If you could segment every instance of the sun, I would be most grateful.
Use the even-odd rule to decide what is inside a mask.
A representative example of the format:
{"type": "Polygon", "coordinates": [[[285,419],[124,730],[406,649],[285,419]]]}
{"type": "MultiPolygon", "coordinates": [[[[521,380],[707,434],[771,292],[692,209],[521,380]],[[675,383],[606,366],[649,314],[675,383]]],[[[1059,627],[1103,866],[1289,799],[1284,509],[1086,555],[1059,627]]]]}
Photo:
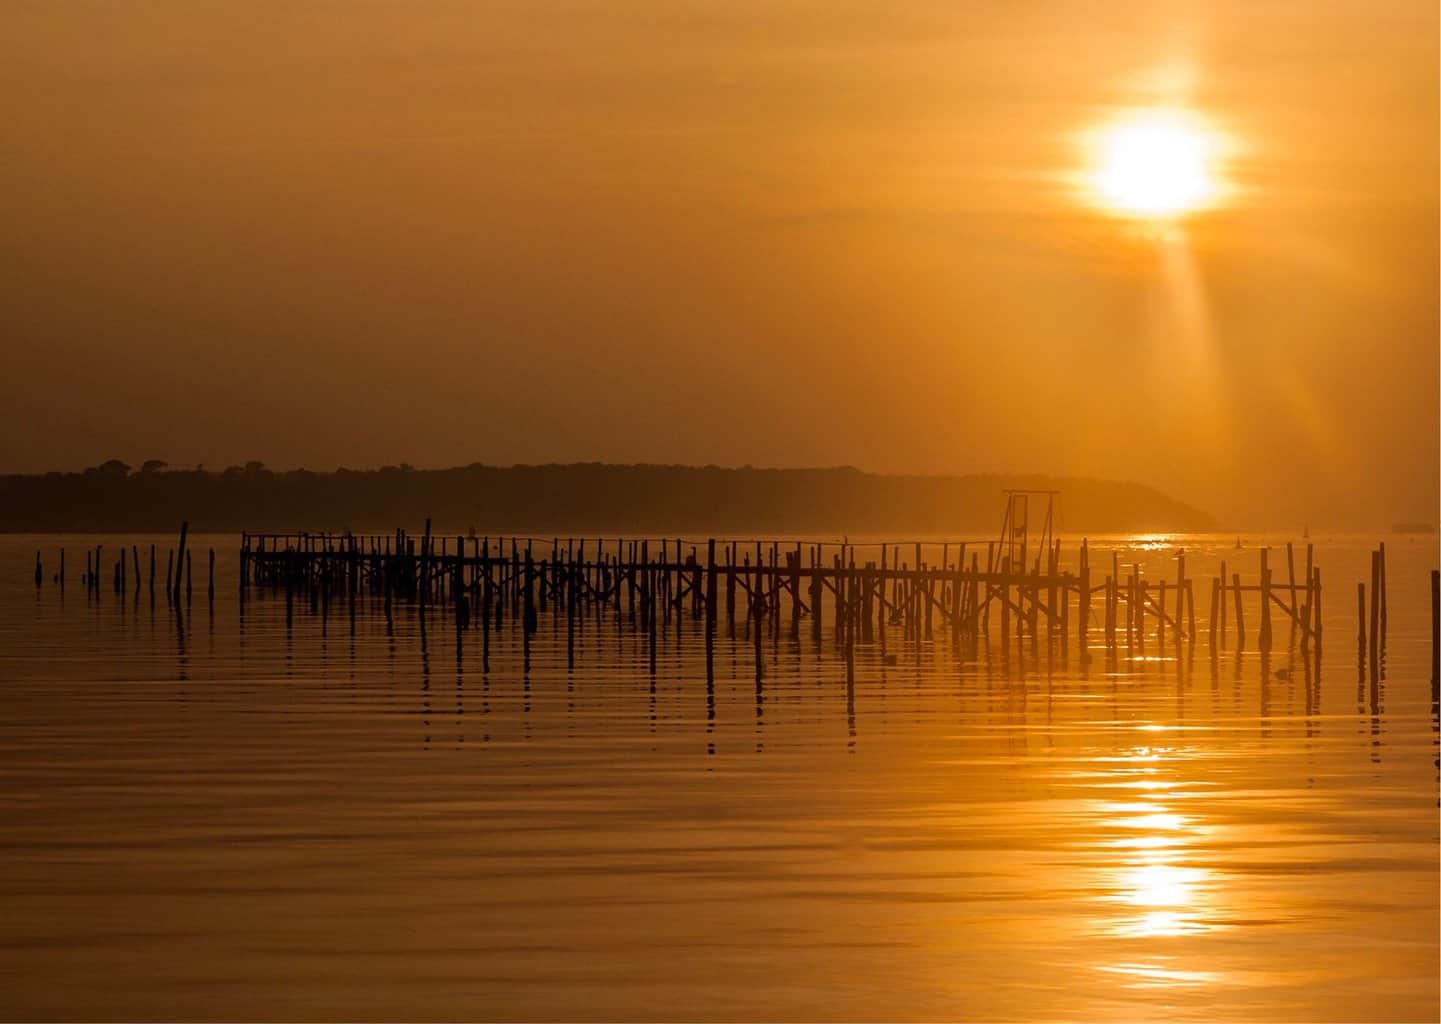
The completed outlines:
{"type": "Polygon", "coordinates": [[[1100,129],[1092,138],[1093,164],[1088,181],[1096,199],[1107,209],[1125,216],[1154,219],[1174,219],[1210,206],[1220,192],[1216,178],[1217,138],[1195,116],[1180,110],[1147,110],[1133,113],[1100,129]]]}

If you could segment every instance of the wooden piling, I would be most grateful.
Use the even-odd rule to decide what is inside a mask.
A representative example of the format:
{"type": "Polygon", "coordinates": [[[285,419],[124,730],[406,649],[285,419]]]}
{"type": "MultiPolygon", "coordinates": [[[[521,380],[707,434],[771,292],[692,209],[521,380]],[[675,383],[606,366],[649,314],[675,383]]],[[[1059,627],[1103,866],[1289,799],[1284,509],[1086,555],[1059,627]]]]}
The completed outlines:
{"type": "Polygon", "coordinates": [[[1220,578],[1213,578],[1212,584],[1208,618],[1210,646],[1213,652],[1217,649],[1218,639],[1218,613],[1220,589],[1220,578]]]}
{"type": "Polygon", "coordinates": [[[1286,546],[1289,615],[1291,619],[1290,639],[1288,646],[1294,645],[1299,623],[1299,614],[1297,604],[1297,591],[1293,542],[1287,541],[1286,546]]]}
{"type": "MultiPolygon", "coordinates": [[[[1139,655],[1144,656],[1145,644],[1145,617],[1147,609],[1148,591],[1148,582],[1143,578],[1137,577],[1136,613],[1137,618],[1136,641],[1136,648],[1139,655]]],[[[1160,628],[1164,629],[1163,620],[1160,628]]]]}
{"type": "Polygon", "coordinates": [[[1371,663],[1373,678],[1376,674],[1379,662],[1379,654],[1378,639],[1380,631],[1380,601],[1379,597],[1381,565],[1379,550],[1373,550],[1371,557],[1371,589],[1369,647],[1369,659],[1371,663]]]}
{"type": "Polygon", "coordinates": [[[567,640],[567,668],[573,670],[575,666],[575,639],[579,582],[579,567],[572,558],[568,563],[566,575],[565,597],[567,640]]]}
{"type": "Polygon", "coordinates": [[[1357,638],[1359,651],[1365,651],[1367,644],[1366,603],[1366,586],[1364,582],[1358,582],[1356,586],[1357,602],[1357,638]]]}
{"type": "Polygon", "coordinates": [[[183,521],[180,532],[178,548],[178,554],[175,564],[174,590],[171,596],[174,603],[178,605],[181,594],[181,573],[185,564],[188,529],[188,521],[183,521]]]}
{"type": "Polygon", "coordinates": [[[1245,643],[1245,628],[1240,577],[1238,573],[1233,573],[1234,612],[1237,641],[1236,649],[1239,651],[1244,649],[1245,643]]]}
{"type": "Polygon", "coordinates": [[[1271,585],[1271,572],[1268,562],[1269,548],[1263,547],[1260,551],[1260,621],[1258,645],[1261,652],[1269,651],[1272,646],[1271,585]]]}
{"type": "Polygon", "coordinates": [[[1221,649],[1225,649],[1227,637],[1227,599],[1228,579],[1226,562],[1223,558],[1220,563],[1219,581],[1220,597],[1219,606],[1217,610],[1219,617],[1219,633],[1221,649]]]}
{"type": "Polygon", "coordinates": [[[1167,581],[1163,578],[1158,583],[1158,600],[1157,604],[1158,630],[1158,646],[1164,651],[1165,641],[1165,633],[1167,618],[1166,610],[1167,604],[1167,581]]]}
{"type": "MultiPolygon", "coordinates": [[[[707,555],[704,610],[706,673],[708,683],[714,683],[714,646],[717,621],[717,612],[716,605],[718,590],[716,559],[716,543],[714,537],[707,540],[707,555]]],[[[795,555],[797,567],[800,559],[799,546],[795,555]]]]}
{"type": "MultiPolygon", "coordinates": [[[[1182,631],[1181,624],[1183,616],[1183,604],[1185,600],[1187,579],[1185,570],[1186,564],[1184,549],[1179,549],[1177,557],[1177,578],[1175,591],[1176,599],[1175,614],[1173,620],[1178,644],[1182,639],[1182,631]]],[[[1187,638],[1194,640],[1194,635],[1187,638]]]]}
{"type": "Polygon", "coordinates": [[[1387,600],[1388,594],[1385,545],[1384,541],[1378,545],[1378,554],[1380,570],[1379,575],[1380,628],[1383,639],[1387,631],[1387,600]]]}

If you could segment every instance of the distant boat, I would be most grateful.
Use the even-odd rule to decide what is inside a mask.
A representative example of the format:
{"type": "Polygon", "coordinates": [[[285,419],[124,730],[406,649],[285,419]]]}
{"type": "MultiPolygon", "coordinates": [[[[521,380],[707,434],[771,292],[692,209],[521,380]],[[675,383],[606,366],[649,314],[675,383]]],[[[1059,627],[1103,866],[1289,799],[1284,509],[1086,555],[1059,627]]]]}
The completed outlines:
{"type": "Polygon", "coordinates": [[[1436,532],[1435,524],[1416,522],[1395,523],[1392,528],[1392,533],[1403,534],[1424,534],[1428,535],[1436,532]]]}
{"type": "Polygon", "coordinates": [[[1242,550],[1243,546],[1240,538],[1237,537],[1235,545],[1235,550],[1242,550]]]}

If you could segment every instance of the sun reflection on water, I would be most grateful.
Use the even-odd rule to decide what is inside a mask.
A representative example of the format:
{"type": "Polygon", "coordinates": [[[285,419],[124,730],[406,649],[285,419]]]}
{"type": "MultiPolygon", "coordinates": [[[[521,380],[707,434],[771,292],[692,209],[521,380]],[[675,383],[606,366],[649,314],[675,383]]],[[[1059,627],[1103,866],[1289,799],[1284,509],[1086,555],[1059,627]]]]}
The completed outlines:
{"type": "MultiPolygon", "coordinates": [[[[1134,791],[1134,800],[1097,803],[1096,811],[1104,831],[1112,835],[1104,844],[1119,857],[1118,862],[1101,870],[1102,902],[1121,909],[1121,914],[1108,913],[1100,923],[1102,934],[1125,939],[1147,939],[1198,935],[1217,930],[1213,902],[1217,890],[1212,871],[1194,863],[1194,849],[1212,831],[1197,815],[1178,811],[1168,804],[1185,785],[1168,775],[1168,763],[1176,759],[1177,752],[1168,748],[1139,747],[1111,761],[1112,778],[1105,785],[1134,791]]],[[[1197,984],[1210,977],[1205,972],[1179,971],[1163,965],[1130,963],[1098,968],[1142,978],[1147,985],[1197,984]]]]}

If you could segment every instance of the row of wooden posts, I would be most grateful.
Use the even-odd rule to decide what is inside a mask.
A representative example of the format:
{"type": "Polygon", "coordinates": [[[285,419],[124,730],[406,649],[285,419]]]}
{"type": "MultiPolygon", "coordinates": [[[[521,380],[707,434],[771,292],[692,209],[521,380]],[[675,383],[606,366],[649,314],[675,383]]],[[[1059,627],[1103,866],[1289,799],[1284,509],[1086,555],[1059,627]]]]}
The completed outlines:
{"type": "MultiPolygon", "coordinates": [[[[1127,645],[1144,650],[1150,628],[1158,641],[1195,642],[1199,637],[1194,586],[1184,551],[1176,553],[1176,579],[1153,579],[1112,552],[1110,573],[1097,580],[1088,541],[1079,542],[1074,571],[1063,569],[1059,540],[1027,566],[1012,565],[1003,543],[857,544],[826,542],[551,539],[434,536],[428,527],[423,535],[245,534],[240,551],[241,592],[256,587],[306,594],[315,605],[367,593],[391,601],[454,602],[456,629],[466,629],[474,618],[499,626],[508,614],[518,615],[533,630],[536,612],[611,607],[647,631],[685,613],[718,626],[722,609],[731,632],[738,621],[779,631],[788,610],[790,632],[799,635],[804,620],[819,640],[828,602],[837,640],[885,645],[893,628],[904,641],[932,639],[939,631],[957,641],[989,636],[995,618],[1002,638],[1037,644],[1042,633],[1064,650],[1073,636],[1084,655],[1094,619],[1109,647],[1124,633],[1127,645]],[[938,564],[924,561],[925,548],[941,550],[938,564]]],[[[1290,622],[1290,644],[1321,646],[1321,574],[1308,543],[1298,578],[1297,552],[1287,543],[1285,581],[1275,580],[1268,549],[1261,549],[1258,578],[1248,584],[1224,562],[1211,584],[1208,627],[1212,649],[1246,645],[1249,624],[1243,595],[1259,594],[1255,623],[1259,648],[1272,648],[1275,609],[1290,622]]]]}
{"type": "MultiPolygon", "coordinates": [[[[1094,597],[1100,595],[1099,623],[1106,647],[1115,648],[1123,631],[1127,648],[1144,654],[1149,623],[1160,645],[1198,640],[1194,585],[1183,550],[1176,553],[1176,579],[1151,579],[1112,551],[1111,572],[1095,583],[1089,542],[1079,542],[1076,571],[1063,570],[1060,540],[1027,565],[1013,565],[1003,542],[849,544],[844,542],[706,541],[704,547],[678,539],[554,539],[506,538],[434,536],[427,521],[424,535],[244,534],[241,541],[239,586],[242,605],[251,586],[305,595],[316,609],[336,598],[380,597],[388,613],[393,600],[452,603],[458,632],[481,623],[488,661],[490,628],[518,615],[528,639],[543,611],[566,612],[572,664],[576,616],[608,606],[647,634],[653,671],[656,633],[687,616],[705,621],[708,667],[722,607],[732,637],[739,620],[758,646],[763,630],[780,633],[784,605],[789,604],[789,632],[798,637],[803,619],[819,642],[829,600],[835,638],[851,664],[855,645],[878,643],[884,653],[891,628],[905,641],[931,640],[940,629],[957,642],[990,637],[993,609],[1006,653],[1012,638],[1037,645],[1044,624],[1048,644],[1068,648],[1073,606],[1075,639],[1084,658],[1088,649],[1094,597]],[[941,548],[938,565],[923,561],[924,547],[941,548]],[[913,549],[914,562],[903,559],[903,548],[913,549]]],[[[1285,581],[1275,580],[1270,548],[1260,548],[1257,581],[1249,584],[1224,559],[1211,583],[1207,628],[1212,652],[1225,649],[1232,634],[1238,651],[1247,641],[1246,594],[1259,594],[1256,624],[1259,650],[1273,647],[1273,607],[1290,622],[1288,646],[1322,649],[1321,572],[1307,543],[1298,583],[1296,550],[1287,542],[1285,581]]],[[[1388,627],[1385,543],[1371,553],[1371,584],[1357,583],[1358,651],[1377,679],[1388,627]]],[[[187,546],[188,524],[181,524],[177,549],[167,550],[164,593],[177,607],[192,594],[192,552],[187,546]]],[[[121,545],[109,572],[115,594],[141,593],[142,567],[140,547],[121,545]]],[[[1441,685],[1441,573],[1431,571],[1432,699],[1441,685]]],[[[86,548],[81,584],[98,598],[104,575],[104,547],[86,548]]],[[[151,545],[144,580],[153,601],[157,578],[157,550],[151,545]]],[[[215,596],[215,550],[208,548],[207,597],[215,596]]],[[[65,588],[66,550],[61,547],[52,581],[65,588]]],[[[34,579],[37,589],[46,581],[42,552],[36,552],[34,579]]]]}
{"type": "MultiPolygon", "coordinates": [[[[156,591],[157,571],[157,547],[152,543],[148,549],[148,572],[142,569],[141,551],[138,545],[125,546],[121,544],[110,568],[109,576],[112,591],[117,595],[134,594],[138,597],[144,586],[153,602],[156,591]]],[[[183,597],[188,602],[193,596],[192,550],[187,546],[188,524],[184,524],[180,532],[178,548],[167,549],[163,593],[168,603],[179,605],[183,597]]],[[[80,576],[80,583],[89,595],[98,597],[102,591],[102,582],[106,574],[102,568],[105,552],[103,544],[85,548],[85,567],[80,576]]],[[[56,569],[50,579],[62,592],[66,586],[66,548],[61,546],[56,554],[56,569]]],[[[209,547],[208,555],[207,597],[213,602],[215,594],[215,548],[209,547]]],[[[42,552],[37,551],[34,570],[34,581],[37,589],[44,585],[46,577],[42,552]]]]}

